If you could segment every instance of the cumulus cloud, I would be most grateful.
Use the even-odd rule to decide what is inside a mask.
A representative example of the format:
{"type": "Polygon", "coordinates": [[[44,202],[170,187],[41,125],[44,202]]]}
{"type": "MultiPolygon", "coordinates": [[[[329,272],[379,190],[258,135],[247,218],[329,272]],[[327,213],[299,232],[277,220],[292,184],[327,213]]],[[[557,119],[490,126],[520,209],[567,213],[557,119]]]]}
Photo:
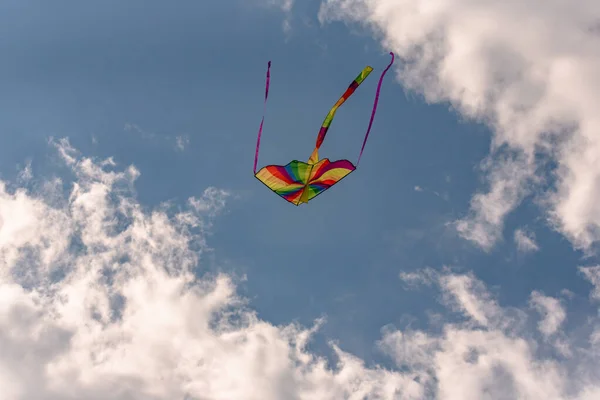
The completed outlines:
{"type": "MultiPolygon", "coordinates": [[[[333,362],[306,348],[323,319],[308,328],[293,323],[279,327],[260,319],[237,292],[235,279],[223,273],[210,273],[202,269],[202,255],[210,249],[205,236],[214,220],[224,211],[229,192],[211,187],[179,208],[146,209],[136,200],[133,187],[141,172],[132,166],[120,168],[113,159],[97,160],[82,156],[67,140],[51,141],[75,178],[72,182],[53,178],[32,190],[0,180],[0,385],[3,400],[114,399],[167,399],[208,400],[243,399],[398,399],[405,400],[536,399],[592,400],[600,396],[600,377],[595,367],[600,360],[600,323],[597,316],[590,316],[587,340],[579,340],[563,327],[568,311],[558,300],[534,291],[529,304],[542,315],[539,339],[529,327],[529,308],[504,307],[474,275],[430,268],[399,275],[413,289],[438,290],[441,303],[450,313],[438,316],[440,330],[414,330],[385,327],[376,346],[394,362],[391,369],[368,365],[332,342],[333,362]],[[544,351],[546,345],[568,349],[553,356],[544,351]],[[547,344],[548,337],[557,339],[547,344]]],[[[593,284],[592,295],[599,293],[598,267],[584,267],[581,276],[593,284]]]]}
{"type": "Polygon", "coordinates": [[[553,0],[542,3],[536,0],[513,2],[452,0],[441,2],[417,0],[323,0],[319,15],[321,21],[341,20],[359,23],[369,27],[386,47],[396,52],[403,62],[399,64],[398,76],[406,87],[422,93],[428,101],[449,103],[465,117],[488,124],[494,133],[491,153],[483,164],[489,188],[473,196],[470,214],[456,224],[460,233],[487,250],[500,239],[505,217],[533,192],[548,211],[548,218],[576,247],[588,250],[600,239],[600,165],[597,161],[600,156],[600,117],[597,111],[600,107],[600,36],[598,28],[600,19],[600,2],[593,0],[570,1],[553,0]],[[539,189],[553,187],[540,195],[539,189]]]}
{"type": "Polygon", "coordinates": [[[128,399],[185,399],[190,400],[411,398],[399,393],[409,393],[419,386],[406,375],[376,367],[367,368],[364,362],[332,344],[335,355],[335,368],[330,367],[326,359],[305,349],[317,326],[306,328],[298,325],[276,326],[259,319],[236,292],[236,280],[225,274],[212,274],[202,270],[202,256],[209,248],[206,241],[207,228],[226,206],[227,192],[217,188],[207,188],[201,196],[190,198],[183,210],[162,206],[150,211],[137,202],[133,187],[141,172],[132,166],[120,169],[112,159],[96,160],[83,156],[64,139],[51,142],[76,179],[72,183],[53,178],[37,192],[0,181],[0,396],[3,400],[128,399]]]}
{"type": "MultiPolygon", "coordinates": [[[[421,385],[421,398],[451,400],[506,399],[532,399],[591,400],[600,395],[600,377],[596,367],[600,359],[600,331],[594,327],[600,322],[597,316],[590,316],[588,336],[581,340],[579,327],[568,334],[561,329],[567,315],[566,310],[559,300],[535,291],[530,296],[530,306],[543,317],[538,323],[539,337],[530,329],[530,322],[538,319],[525,308],[502,307],[483,283],[470,274],[453,273],[447,268],[441,271],[424,270],[402,275],[412,283],[421,283],[429,288],[433,284],[440,290],[442,302],[464,319],[453,319],[448,314],[440,331],[385,328],[378,347],[393,358],[399,368],[409,371],[421,385]]],[[[585,270],[584,276],[594,283],[595,270],[585,270]]]]}

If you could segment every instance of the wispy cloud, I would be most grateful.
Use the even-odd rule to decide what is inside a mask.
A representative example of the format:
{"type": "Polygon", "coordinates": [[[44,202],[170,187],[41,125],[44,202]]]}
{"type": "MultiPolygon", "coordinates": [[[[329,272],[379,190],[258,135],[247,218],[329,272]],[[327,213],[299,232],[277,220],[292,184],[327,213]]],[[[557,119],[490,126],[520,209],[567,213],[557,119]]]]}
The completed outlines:
{"type": "Polygon", "coordinates": [[[282,28],[284,33],[288,36],[291,34],[292,26],[291,22],[292,20],[292,12],[294,5],[295,0],[269,0],[269,4],[272,6],[277,7],[284,13],[284,19],[282,23],[282,28]]]}
{"type": "Polygon", "coordinates": [[[24,167],[20,168],[18,174],[17,179],[19,184],[25,184],[30,181],[33,177],[32,164],[32,160],[27,160],[27,161],[24,167]]]}
{"type": "Polygon", "coordinates": [[[505,159],[492,164],[491,158],[486,164],[486,169],[490,171],[488,177],[491,189],[485,193],[476,193],[471,200],[471,210],[468,216],[456,222],[457,231],[465,238],[475,243],[488,252],[501,237],[506,216],[528,192],[526,185],[528,177],[526,162],[510,158],[505,159]]]}
{"type": "Polygon", "coordinates": [[[538,326],[541,333],[546,337],[550,336],[556,333],[565,320],[566,318],[566,312],[559,299],[543,295],[539,292],[535,291],[532,292],[530,300],[532,305],[543,317],[538,326]]]}
{"type": "Polygon", "coordinates": [[[409,287],[416,287],[420,286],[425,285],[429,286],[437,281],[438,275],[434,269],[430,268],[424,268],[418,271],[408,272],[401,272],[398,277],[409,287]]]}
{"type": "Polygon", "coordinates": [[[421,186],[417,185],[413,188],[415,192],[428,192],[436,196],[437,197],[447,201],[449,197],[447,193],[443,192],[441,193],[437,191],[424,188],[421,186]]]}
{"type": "Polygon", "coordinates": [[[175,145],[176,149],[180,151],[184,151],[189,144],[190,142],[189,136],[185,135],[181,135],[176,137],[175,145]]]}
{"type": "Polygon", "coordinates": [[[578,247],[588,249],[600,239],[600,163],[599,118],[600,98],[600,37],[597,28],[600,17],[600,6],[596,0],[579,0],[576,7],[569,1],[549,1],[541,8],[537,0],[513,2],[452,0],[426,3],[420,0],[323,0],[320,12],[320,21],[337,20],[352,21],[371,28],[384,44],[405,61],[399,64],[398,76],[406,87],[422,93],[429,102],[448,102],[465,117],[486,123],[494,133],[489,167],[486,171],[489,187],[473,197],[470,215],[457,225],[461,233],[487,250],[500,239],[505,218],[532,191],[547,207],[549,219],[578,247]],[[546,171],[554,165],[558,166],[549,177],[552,189],[544,193],[539,192],[545,185],[538,185],[536,172],[546,171]]]}
{"type": "Polygon", "coordinates": [[[593,284],[594,288],[591,294],[592,299],[596,300],[600,300],[600,266],[590,266],[586,267],[579,267],[579,271],[593,284]]]}
{"type": "Polygon", "coordinates": [[[135,124],[131,123],[126,123],[124,126],[124,130],[131,133],[135,134],[146,140],[151,141],[157,143],[166,143],[170,146],[172,146],[174,150],[179,151],[184,151],[190,143],[189,135],[178,135],[174,137],[169,135],[160,135],[154,132],[143,129],[139,126],[135,124]]]}
{"type": "Polygon", "coordinates": [[[522,229],[517,229],[514,233],[514,240],[516,244],[519,251],[524,253],[535,252],[539,250],[539,247],[535,240],[535,236],[533,232],[526,231],[522,229]]]}
{"type": "Polygon", "coordinates": [[[124,131],[137,134],[141,137],[145,139],[156,139],[157,135],[144,129],[144,130],[137,125],[132,123],[126,123],[124,126],[124,131]]]}

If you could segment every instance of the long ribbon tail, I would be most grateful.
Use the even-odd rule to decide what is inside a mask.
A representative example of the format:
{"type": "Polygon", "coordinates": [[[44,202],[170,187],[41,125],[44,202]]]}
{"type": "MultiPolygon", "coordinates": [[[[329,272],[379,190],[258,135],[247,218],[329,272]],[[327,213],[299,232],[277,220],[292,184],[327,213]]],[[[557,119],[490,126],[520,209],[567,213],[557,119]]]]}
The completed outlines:
{"type": "Polygon", "coordinates": [[[256,174],[258,159],[260,144],[262,133],[263,127],[266,111],[266,106],[267,102],[270,83],[270,73],[271,61],[268,61],[268,67],[266,77],[266,83],[265,96],[263,108],[263,114],[258,133],[255,153],[253,173],[256,174]]]}
{"type": "Polygon", "coordinates": [[[382,73],[379,80],[376,92],[374,103],[370,120],[368,127],[359,155],[356,165],[358,166],[362,155],[373,123],[377,108],[382,82],[385,75],[390,68],[394,62],[395,57],[393,52],[389,52],[392,58],[390,62],[386,68],[382,73]]]}
{"type": "Polygon", "coordinates": [[[338,108],[353,94],[358,87],[368,76],[372,72],[373,68],[367,65],[349,86],[343,95],[338,100],[331,109],[327,115],[320,129],[316,142],[315,148],[309,159],[309,164],[316,164],[319,160],[318,151],[324,140],[327,132],[338,108]]]}

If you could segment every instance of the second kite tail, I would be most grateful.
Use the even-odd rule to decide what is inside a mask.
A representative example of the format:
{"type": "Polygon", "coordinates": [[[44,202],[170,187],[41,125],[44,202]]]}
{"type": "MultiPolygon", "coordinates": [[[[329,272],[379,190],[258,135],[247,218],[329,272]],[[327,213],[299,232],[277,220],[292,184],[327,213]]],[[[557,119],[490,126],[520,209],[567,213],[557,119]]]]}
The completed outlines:
{"type": "Polygon", "coordinates": [[[270,73],[271,61],[268,61],[268,67],[266,77],[266,81],[265,96],[263,108],[263,114],[258,133],[256,146],[253,171],[256,176],[256,172],[259,152],[260,143],[263,127],[266,111],[266,106],[267,102],[270,83],[270,73]]]}
{"type": "Polygon", "coordinates": [[[358,166],[362,155],[373,123],[377,108],[381,88],[383,79],[385,75],[390,68],[394,62],[395,57],[393,52],[389,52],[392,58],[390,62],[381,75],[378,84],[377,88],[371,116],[368,127],[359,155],[356,165],[358,166]]]}

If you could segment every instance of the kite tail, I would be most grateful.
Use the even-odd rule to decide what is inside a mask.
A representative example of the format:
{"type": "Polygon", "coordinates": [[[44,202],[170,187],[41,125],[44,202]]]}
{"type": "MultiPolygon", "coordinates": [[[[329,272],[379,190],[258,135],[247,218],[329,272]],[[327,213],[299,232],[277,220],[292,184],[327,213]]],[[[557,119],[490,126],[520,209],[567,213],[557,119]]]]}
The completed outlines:
{"type": "Polygon", "coordinates": [[[259,152],[260,143],[263,127],[266,111],[266,107],[269,89],[270,83],[270,73],[271,61],[268,61],[268,67],[266,77],[266,83],[265,96],[263,110],[263,114],[258,133],[255,154],[254,162],[254,166],[253,171],[256,176],[256,172],[259,152]]]}
{"type": "Polygon", "coordinates": [[[394,62],[394,52],[389,52],[392,58],[390,62],[386,68],[382,73],[379,80],[377,88],[373,108],[368,127],[359,155],[356,165],[358,166],[359,163],[372,126],[376,112],[383,78],[394,62]]]}
{"type": "Polygon", "coordinates": [[[353,94],[358,87],[369,75],[372,72],[373,68],[367,65],[361,72],[350,84],[347,89],[330,110],[325,119],[320,129],[316,142],[315,148],[309,159],[309,164],[316,164],[319,160],[318,151],[324,140],[327,132],[338,108],[353,94]]]}

